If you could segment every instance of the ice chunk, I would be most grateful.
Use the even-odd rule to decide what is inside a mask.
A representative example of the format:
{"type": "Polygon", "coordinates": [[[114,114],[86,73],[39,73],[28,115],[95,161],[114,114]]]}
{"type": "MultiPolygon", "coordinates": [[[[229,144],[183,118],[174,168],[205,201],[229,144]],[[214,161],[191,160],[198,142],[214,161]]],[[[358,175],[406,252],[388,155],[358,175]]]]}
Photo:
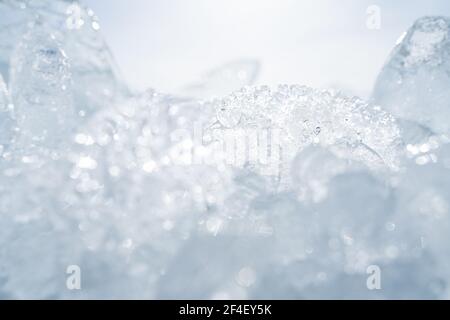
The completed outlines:
{"type": "MultiPolygon", "coordinates": [[[[228,170],[196,162],[195,158],[197,153],[204,151],[201,141],[196,141],[193,133],[195,121],[208,121],[211,116],[206,109],[200,114],[201,106],[148,91],[144,94],[118,104],[110,109],[100,112],[75,135],[76,145],[70,157],[73,167],[70,174],[78,202],[74,207],[79,207],[81,216],[86,223],[91,223],[86,210],[86,204],[98,215],[116,224],[126,220],[126,228],[119,228],[117,238],[120,243],[131,237],[136,246],[146,242],[151,238],[155,246],[163,245],[162,241],[168,241],[167,245],[176,246],[195,221],[186,212],[200,212],[219,205],[228,194],[226,190],[230,176],[228,170]],[[173,237],[169,240],[164,240],[168,230],[173,237]],[[142,228],[146,229],[138,232],[142,228]]],[[[100,240],[95,245],[104,245],[100,240]]]]}
{"type": "Polygon", "coordinates": [[[154,93],[148,92],[97,113],[75,136],[72,148],[57,159],[37,159],[32,155],[17,157],[19,161],[2,161],[0,180],[0,243],[4,244],[0,253],[0,278],[5,280],[0,283],[0,289],[15,297],[74,297],[66,288],[64,278],[60,277],[69,265],[78,264],[85,273],[93,276],[82,280],[87,289],[76,294],[83,297],[114,296],[139,297],[144,292],[146,297],[153,297],[156,282],[170,259],[189,238],[206,212],[220,206],[230,189],[227,169],[186,163],[183,157],[201,146],[183,133],[183,128],[187,130],[195,119],[199,119],[199,105],[154,93]],[[24,266],[34,261],[35,270],[34,275],[23,276],[24,269],[16,266],[19,260],[28,262],[24,266]],[[106,289],[102,284],[106,276],[117,280],[119,273],[123,283],[114,280],[106,289]],[[36,256],[47,252],[44,258],[36,260],[36,256]],[[98,272],[101,264],[105,265],[101,276],[98,272]],[[116,265],[115,260],[123,262],[116,265]]]}
{"type": "Polygon", "coordinates": [[[221,97],[229,94],[246,86],[253,85],[256,80],[259,73],[260,65],[258,61],[249,59],[244,59],[227,63],[206,73],[201,80],[194,84],[188,86],[181,92],[185,95],[201,99],[209,99],[215,97],[221,97]]]}
{"type": "Polygon", "coordinates": [[[177,256],[170,262],[164,275],[158,281],[158,298],[166,299],[186,298],[190,297],[200,299],[229,298],[234,297],[244,299],[248,298],[252,288],[259,279],[258,272],[264,268],[270,256],[264,255],[261,249],[261,245],[270,246],[269,239],[261,239],[251,238],[241,242],[236,242],[234,237],[221,235],[213,237],[207,235],[194,237],[188,240],[177,256]]]}
{"type": "Polygon", "coordinates": [[[67,54],[72,66],[72,70],[76,105],[79,113],[88,115],[107,107],[117,99],[129,93],[113,57],[100,32],[100,23],[98,18],[92,10],[72,1],[66,6],[65,17],[63,14],[57,21],[59,25],[59,19],[65,19],[65,27],[63,26],[61,33],[56,35],[63,40],[63,48],[67,54]]]}
{"type": "MultiPolygon", "coordinates": [[[[437,135],[421,121],[403,119],[398,122],[380,107],[336,92],[299,86],[246,87],[216,100],[199,101],[160,94],[150,90],[140,95],[109,95],[119,82],[108,52],[99,35],[95,15],[73,1],[29,0],[24,1],[0,1],[1,25],[13,23],[0,31],[0,66],[10,70],[11,98],[0,78],[0,144],[10,144],[0,159],[0,296],[10,298],[387,298],[440,298],[449,296],[448,245],[450,196],[449,191],[450,149],[445,135],[437,135]],[[82,273],[82,290],[67,290],[65,272],[70,264],[80,266],[82,273]],[[374,264],[381,268],[383,290],[366,290],[367,267],[374,264]],[[41,157],[36,148],[51,154],[41,157]]],[[[222,93],[252,82],[253,66],[238,64],[212,72],[197,94],[222,93]],[[230,81],[244,69],[248,71],[240,80],[230,81]]],[[[410,66],[427,64],[430,45],[425,45],[405,61],[410,66]]]]}
{"type": "Polygon", "coordinates": [[[28,29],[28,25],[38,19],[42,26],[61,43],[61,47],[66,54],[71,65],[73,82],[73,87],[76,112],[83,116],[87,116],[109,105],[119,96],[126,95],[128,91],[121,78],[120,73],[108,48],[101,35],[99,20],[92,10],[83,6],[77,1],[55,0],[27,0],[23,1],[5,0],[0,3],[0,69],[7,77],[10,66],[10,60],[14,49],[28,29]]]}
{"type": "Polygon", "coordinates": [[[300,86],[281,85],[273,89],[265,86],[259,87],[247,87],[222,99],[211,102],[216,111],[216,124],[208,129],[209,134],[225,144],[227,162],[238,166],[249,165],[259,173],[285,176],[289,175],[290,163],[297,153],[307,146],[313,144],[325,146],[336,145],[351,158],[364,162],[367,166],[375,168],[385,167],[394,169],[398,167],[397,150],[399,139],[399,130],[393,117],[380,108],[366,103],[358,98],[350,98],[336,92],[318,90],[300,86]]]}
{"type": "MultiPolygon", "coordinates": [[[[436,258],[434,264],[435,266],[434,275],[442,281],[449,278],[448,259],[440,259],[444,256],[447,249],[443,240],[442,235],[448,235],[450,231],[450,185],[448,177],[450,174],[450,144],[443,144],[439,149],[435,150],[431,153],[434,157],[434,161],[415,161],[411,163],[407,170],[401,177],[396,193],[398,204],[396,219],[396,223],[400,225],[405,229],[402,234],[402,239],[409,239],[409,245],[411,250],[424,252],[428,255],[436,258]],[[404,233],[409,232],[409,237],[404,233]]],[[[448,287],[448,281],[445,280],[444,287],[448,287]]]]}
{"type": "MultiPolygon", "coordinates": [[[[315,208],[319,211],[320,219],[327,220],[326,224],[329,229],[330,234],[336,233],[335,236],[339,237],[348,244],[358,245],[358,243],[365,246],[367,252],[370,246],[378,247],[376,239],[382,236],[377,233],[385,230],[386,223],[390,221],[394,213],[395,203],[390,186],[383,180],[367,171],[359,170],[354,172],[348,172],[334,176],[330,181],[329,186],[329,194],[326,200],[320,203],[315,208]]],[[[358,268],[358,264],[351,264],[351,268],[358,268]]]]}
{"type": "Polygon", "coordinates": [[[425,17],[416,21],[403,38],[394,49],[377,79],[373,94],[374,102],[384,107],[393,114],[398,117],[417,122],[437,133],[450,133],[450,92],[449,88],[450,82],[450,19],[445,17],[425,17]]]}
{"type": "Polygon", "coordinates": [[[307,201],[319,202],[327,197],[328,193],[328,185],[331,179],[340,174],[347,172],[361,170],[368,170],[362,164],[355,161],[354,162],[344,157],[339,157],[339,147],[333,146],[328,148],[312,145],[307,147],[298,154],[293,161],[292,166],[292,177],[294,185],[294,189],[297,193],[300,200],[307,201]]]}
{"type": "Polygon", "coordinates": [[[397,122],[400,128],[402,139],[405,144],[416,144],[423,143],[435,135],[429,128],[416,122],[402,119],[398,119],[397,122]]]}
{"type": "MultiPolygon", "coordinates": [[[[309,144],[296,156],[292,169],[294,189],[287,192],[273,191],[271,176],[262,176],[250,167],[234,170],[218,164],[196,163],[192,157],[197,152],[210,152],[209,148],[190,134],[198,121],[203,127],[211,127],[218,118],[212,105],[183,100],[149,91],[144,94],[121,102],[96,114],[78,130],[67,157],[35,164],[32,157],[22,157],[20,163],[10,161],[0,177],[0,243],[4,244],[0,254],[0,290],[15,298],[111,298],[225,298],[340,298],[345,291],[345,297],[399,298],[412,297],[442,297],[442,292],[429,287],[447,279],[446,262],[441,236],[429,234],[436,223],[433,212],[445,213],[448,195],[445,191],[424,193],[423,199],[415,198],[421,191],[420,177],[413,177],[418,166],[414,164],[399,174],[395,188],[376,171],[367,170],[368,159],[353,154],[349,145],[309,144]],[[72,292],[66,289],[62,275],[70,264],[80,265],[83,275],[83,290],[72,292]],[[389,283],[383,283],[384,290],[366,290],[367,265],[378,264],[389,283]],[[295,193],[300,187],[307,187],[313,201],[300,201],[295,193]],[[185,291],[190,282],[185,279],[196,279],[192,291],[185,291]],[[34,274],[23,275],[32,261],[34,274]],[[365,165],[358,166],[350,163],[357,158],[365,165]],[[421,247],[421,235],[425,236],[426,250],[421,247]],[[416,210],[425,212],[428,218],[422,219],[416,210]],[[414,272],[428,274],[415,279],[414,272]],[[424,206],[431,198],[433,207],[424,206]],[[421,205],[407,205],[411,200],[421,205]],[[418,218],[411,221],[410,212],[418,218]],[[403,205],[397,208],[398,198],[403,205]],[[105,277],[110,280],[105,288],[105,277]],[[408,278],[408,285],[401,284],[408,278]]],[[[440,189],[447,172],[439,167],[426,181],[427,189],[440,189]]],[[[443,150],[437,157],[447,164],[448,153],[443,150]]],[[[448,224],[442,223],[439,228],[444,231],[448,224]]]]}
{"type": "Polygon", "coordinates": [[[29,152],[35,146],[55,148],[68,139],[68,135],[72,133],[75,123],[75,111],[72,94],[72,83],[69,62],[57,39],[40,24],[36,24],[31,27],[19,44],[13,56],[11,71],[11,95],[14,106],[18,129],[18,143],[29,152]]]}

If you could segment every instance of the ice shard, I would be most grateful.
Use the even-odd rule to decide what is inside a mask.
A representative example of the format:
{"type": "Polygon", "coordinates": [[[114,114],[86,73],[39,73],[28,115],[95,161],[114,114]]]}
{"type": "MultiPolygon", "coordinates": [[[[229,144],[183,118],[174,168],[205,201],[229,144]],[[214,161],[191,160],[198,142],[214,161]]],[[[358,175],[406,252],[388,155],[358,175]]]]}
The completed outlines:
{"type": "Polygon", "coordinates": [[[12,54],[23,34],[27,32],[28,25],[38,20],[60,43],[71,65],[72,71],[74,98],[77,111],[81,116],[88,116],[107,106],[118,97],[127,94],[128,90],[122,80],[111,53],[103,39],[100,30],[100,24],[96,15],[92,10],[81,5],[78,1],[58,0],[27,0],[23,1],[5,0],[0,3],[0,70],[8,76],[12,54]]]}
{"type": "Polygon", "coordinates": [[[62,143],[68,140],[76,123],[76,117],[72,93],[72,82],[70,65],[64,51],[54,35],[38,23],[31,26],[29,31],[25,34],[14,52],[11,64],[10,89],[18,128],[18,144],[28,152],[35,147],[52,148],[60,147],[62,143]]]}
{"type": "Polygon", "coordinates": [[[450,18],[438,17],[424,17],[418,20],[414,24],[399,41],[379,75],[373,93],[373,101],[377,104],[382,106],[399,118],[415,122],[430,129],[436,133],[450,133],[450,18]]]}

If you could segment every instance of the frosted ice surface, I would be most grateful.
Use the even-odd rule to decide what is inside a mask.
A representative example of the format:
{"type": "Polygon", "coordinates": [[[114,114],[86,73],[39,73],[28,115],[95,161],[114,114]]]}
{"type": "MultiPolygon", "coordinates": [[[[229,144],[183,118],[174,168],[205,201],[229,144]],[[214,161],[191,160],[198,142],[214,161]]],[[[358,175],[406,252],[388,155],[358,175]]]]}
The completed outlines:
{"type": "Polygon", "coordinates": [[[373,94],[374,102],[382,106],[395,115],[406,120],[415,121],[437,133],[448,133],[450,129],[449,119],[450,115],[450,92],[449,88],[450,82],[450,19],[445,17],[425,17],[416,21],[396,46],[378,77],[373,94]]]}
{"type": "MultiPolygon", "coordinates": [[[[162,245],[168,230],[174,235],[183,236],[185,227],[189,230],[193,221],[190,212],[200,212],[219,205],[226,198],[230,177],[228,169],[196,163],[195,156],[205,150],[200,141],[195,141],[191,134],[194,122],[203,120],[199,109],[200,105],[148,91],[144,94],[99,113],[75,135],[76,146],[70,157],[73,167],[70,174],[76,194],[84,200],[80,204],[74,203],[74,207],[80,206],[80,215],[87,216],[86,225],[91,223],[89,216],[85,210],[87,206],[97,213],[98,219],[107,219],[112,223],[126,220],[126,228],[121,228],[119,242],[131,239],[135,245],[152,240],[156,246],[162,245]]],[[[202,113],[205,121],[210,118],[206,111],[202,113]]],[[[171,241],[176,243],[176,238],[167,240],[166,246],[171,241]]]]}
{"type": "Polygon", "coordinates": [[[11,64],[10,88],[18,130],[18,144],[25,148],[32,149],[33,146],[44,146],[55,148],[68,139],[76,123],[75,115],[75,108],[72,93],[71,67],[65,53],[56,38],[41,25],[37,23],[23,36],[14,53],[11,64]]]}
{"type": "Polygon", "coordinates": [[[330,146],[328,149],[320,146],[312,145],[298,153],[292,163],[291,174],[293,181],[295,190],[298,194],[299,200],[307,201],[320,202],[328,196],[328,185],[331,179],[338,175],[349,172],[368,170],[363,164],[340,156],[339,148],[336,146],[330,146]]]}
{"type": "MultiPolygon", "coordinates": [[[[8,70],[7,87],[0,78],[0,144],[9,145],[0,152],[0,298],[410,298],[445,298],[450,296],[446,236],[449,230],[450,198],[449,190],[450,146],[448,137],[436,134],[436,123],[424,121],[421,113],[413,113],[398,120],[381,108],[341,93],[293,85],[245,87],[228,95],[228,91],[252,82],[255,66],[232,64],[209,74],[197,96],[227,93],[225,97],[200,101],[152,92],[128,96],[125,89],[115,96],[114,89],[123,87],[98,30],[95,14],[71,1],[0,1],[0,15],[15,20],[6,28],[7,19],[0,20],[0,57],[2,72],[8,70]],[[79,265],[82,272],[82,290],[67,290],[65,273],[69,265],[79,265]],[[367,267],[373,263],[382,269],[382,290],[367,290],[367,267]],[[223,81],[240,75],[240,81],[223,81]]],[[[409,65],[405,78],[415,75],[411,67],[441,73],[447,62],[435,60],[429,49],[442,42],[440,35],[431,36],[431,44],[417,48],[401,65],[409,65]]],[[[423,31],[413,42],[420,43],[429,36],[423,31]]],[[[436,116],[446,116],[445,110],[436,109],[436,116]]],[[[412,41],[409,33],[403,43],[412,41]]],[[[419,25],[434,21],[426,18],[419,25]]]]}
{"type": "MultiPolygon", "coordinates": [[[[348,161],[355,159],[369,166],[374,164],[368,154],[355,151],[362,140],[390,160],[394,157],[397,131],[395,123],[389,115],[358,100],[308,88],[282,86],[272,90],[265,88],[247,88],[223,99],[207,102],[197,102],[150,92],[117,102],[77,127],[72,147],[66,156],[35,163],[32,156],[22,157],[20,163],[7,160],[0,186],[2,242],[8,244],[2,252],[1,267],[6,281],[2,289],[13,297],[74,297],[54,275],[70,264],[79,264],[85,274],[92,274],[83,284],[89,289],[78,292],[76,297],[147,297],[151,298],[282,297],[314,296],[309,290],[311,286],[345,276],[347,267],[357,274],[364,273],[364,264],[385,257],[384,248],[375,247],[359,228],[365,219],[346,219],[363,210],[366,203],[371,203],[371,216],[379,227],[386,222],[382,214],[376,221],[376,212],[389,208],[389,189],[368,173],[346,179],[348,161]],[[324,170],[318,178],[326,192],[311,187],[320,204],[310,208],[291,192],[274,193],[270,176],[254,167],[235,165],[227,166],[221,161],[201,162],[216,151],[207,135],[214,130],[228,130],[235,128],[286,129],[279,136],[289,136],[282,146],[295,145],[283,160],[287,167],[300,150],[293,168],[294,182],[312,181],[315,171],[324,170]],[[324,167],[303,148],[315,144],[327,154],[324,167]],[[387,139],[388,148],[379,148],[381,141],[366,137],[367,131],[361,131],[363,125],[380,132],[379,139],[387,139]],[[16,268],[19,259],[34,261],[35,273],[24,276],[27,267],[16,268]],[[350,204],[341,201],[344,193],[360,193],[361,201],[350,204]],[[228,113],[230,100],[240,116],[228,113]],[[339,208],[342,215],[333,218],[331,209],[339,208]],[[105,287],[105,277],[115,280],[105,287]],[[363,260],[358,254],[359,250],[367,253],[363,260]],[[356,110],[361,111],[362,118],[352,114],[356,110]],[[294,279],[297,283],[293,287],[287,284],[294,279]]],[[[359,281],[357,277],[341,286],[359,281]]],[[[326,289],[315,294],[326,296],[326,289]]],[[[369,229],[371,236],[379,229],[369,229]]]]}
{"type": "Polygon", "coordinates": [[[108,106],[117,97],[127,93],[127,89],[122,80],[120,74],[111,54],[100,33],[100,24],[94,12],[75,1],[55,0],[26,0],[22,1],[4,0],[0,2],[0,71],[9,78],[10,61],[12,53],[23,35],[28,31],[29,24],[38,21],[46,28],[48,33],[53,35],[60,43],[71,65],[74,93],[76,104],[77,112],[83,116],[87,116],[104,107],[108,106]]]}
{"type": "Polygon", "coordinates": [[[227,143],[233,137],[237,145],[243,139],[257,139],[259,143],[254,151],[250,142],[245,147],[231,146],[234,151],[234,158],[229,161],[239,165],[250,164],[257,172],[283,176],[289,173],[290,163],[297,153],[308,145],[314,144],[324,146],[336,145],[351,158],[362,161],[368,166],[374,168],[387,167],[395,170],[398,165],[399,130],[393,117],[378,107],[373,106],[355,97],[347,97],[337,92],[324,90],[318,90],[302,86],[281,85],[275,88],[263,87],[247,87],[224,98],[213,101],[212,104],[216,111],[217,124],[210,129],[212,136],[227,143]]]}

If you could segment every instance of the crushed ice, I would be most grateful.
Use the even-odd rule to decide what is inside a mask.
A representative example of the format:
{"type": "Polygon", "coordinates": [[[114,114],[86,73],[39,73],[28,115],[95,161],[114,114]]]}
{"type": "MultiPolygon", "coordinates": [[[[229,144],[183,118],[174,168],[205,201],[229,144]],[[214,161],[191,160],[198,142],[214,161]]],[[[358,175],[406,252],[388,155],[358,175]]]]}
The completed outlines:
{"type": "Polygon", "coordinates": [[[183,96],[167,95],[150,90],[131,95],[101,37],[99,21],[92,11],[75,2],[40,0],[17,1],[3,0],[0,4],[0,278],[0,298],[430,298],[450,298],[450,274],[447,239],[450,229],[450,147],[448,143],[450,109],[449,64],[449,19],[441,17],[420,18],[398,44],[379,76],[371,103],[336,92],[293,85],[251,87],[260,66],[255,61],[237,61],[212,71],[198,83],[187,87],[183,96]],[[66,268],[76,264],[82,271],[82,290],[71,291],[66,288],[66,268]],[[382,290],[367,290],[367,267],[377,265],[382,271],[382,290]]]}

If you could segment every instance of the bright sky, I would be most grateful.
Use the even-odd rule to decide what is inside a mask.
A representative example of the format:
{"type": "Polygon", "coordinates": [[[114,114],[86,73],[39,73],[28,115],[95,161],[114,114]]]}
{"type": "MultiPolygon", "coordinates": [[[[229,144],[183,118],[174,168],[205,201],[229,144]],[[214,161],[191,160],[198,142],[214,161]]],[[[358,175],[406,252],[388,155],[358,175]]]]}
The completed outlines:
{"type": "Polygon", "coordinates": [[[251,58],[261,61],[262,71],[258,80],[259,84],[296,83],[319,87],[337,86],[364,97],[368,95],[378,72],[399,36],[418,18],[425,15],[450,15],[450,2],[446,0],[411,1],[401,0],[392,1],[384,0],[318,0],[312,1],[284,0],[83,0],[99,16],[103,33],[106,38],[127,81],[136,89],[151,87],[167,92],[173,91],[193,81],[206,71],[229,61],[244,58],[251,58]],[[380,9],[381,25],[379,30],[371,30],[365,25],[368,18],[366,11],[370,5],[377,5],[380,9]]]}

